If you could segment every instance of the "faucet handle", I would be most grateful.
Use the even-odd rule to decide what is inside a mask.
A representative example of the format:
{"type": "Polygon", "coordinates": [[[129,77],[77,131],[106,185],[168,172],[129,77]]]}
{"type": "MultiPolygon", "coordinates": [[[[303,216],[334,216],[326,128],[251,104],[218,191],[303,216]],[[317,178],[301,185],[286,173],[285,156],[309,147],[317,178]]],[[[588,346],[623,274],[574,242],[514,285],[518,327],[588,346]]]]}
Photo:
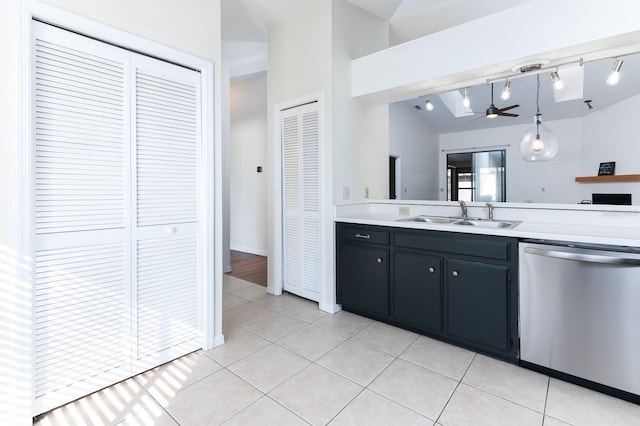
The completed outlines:
{"type": "Polygon", "coordinates": [[[488,208],[488,218],[491,222],[493,219],[494,209],[495,207],[490,203],[486,203],[486,204],[488,208]]]}

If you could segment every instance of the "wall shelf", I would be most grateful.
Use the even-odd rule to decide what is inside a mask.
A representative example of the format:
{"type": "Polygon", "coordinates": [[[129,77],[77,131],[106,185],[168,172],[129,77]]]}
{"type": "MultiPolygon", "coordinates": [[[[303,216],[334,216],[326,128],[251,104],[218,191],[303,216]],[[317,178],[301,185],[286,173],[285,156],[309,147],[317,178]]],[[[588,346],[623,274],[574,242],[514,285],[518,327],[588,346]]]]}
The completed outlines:
{"type": "Polygon", "coordinates": [[[595,176],[575,177],[575,182],[582,183],[593,183],[616,182],[629,182],[640,181],[640,174],[632,174],[628,175],[619,175],[599,176],[595,176]]]}

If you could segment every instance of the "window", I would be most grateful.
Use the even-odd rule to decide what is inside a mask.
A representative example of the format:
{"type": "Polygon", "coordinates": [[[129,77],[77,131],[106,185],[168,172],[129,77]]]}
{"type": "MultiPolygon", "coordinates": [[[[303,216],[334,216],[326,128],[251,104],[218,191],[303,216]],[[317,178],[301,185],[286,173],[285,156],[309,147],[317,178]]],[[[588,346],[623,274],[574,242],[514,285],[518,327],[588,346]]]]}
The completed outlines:
{"type": "Polygon", "coordinates": [[[505,160],[506,150],[496,150],[494,151],[470,152],[447,154],[447,199],[451,200],[495,202],[506,201],[506,164],[505,160]]]}

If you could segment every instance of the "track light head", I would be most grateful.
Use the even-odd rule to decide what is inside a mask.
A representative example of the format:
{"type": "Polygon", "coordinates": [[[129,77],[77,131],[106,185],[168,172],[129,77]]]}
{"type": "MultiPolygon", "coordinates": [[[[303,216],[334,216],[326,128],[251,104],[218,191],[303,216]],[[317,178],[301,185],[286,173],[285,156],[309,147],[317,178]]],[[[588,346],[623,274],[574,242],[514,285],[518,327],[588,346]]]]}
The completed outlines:
{"type": "Polygon", "coordinates": [[[560,90],[564,88],[564,84],[561,79],[557,71],[553,71],[551,74],[551,78],[553,83],[553,85],[556,90],[560,90]]]}
{"type": "Polygon", "coordinates": [[[465,88],[463,92],[463,103],[462,103],[465,108],[469,108],[470,106],[469,88],[465,88]]]}
{"type": "Polygon", "coordinates": [[[618,84],[620,79],[620,71],[624,62],[622,60],[616,59],[613,67],[606,81],[606,85],[613,86],[618,84]]]}
{"type": "Polygon", "coordinates": [[[430,98],[428,98],[425,102],[425,109],[430,112],[434,110],[434,106],[430,100],[430,98]]]}
{"type": "Polygon", "coordinates": [[[511,82],[507,79],[505,82],[501,95],[501,99],[504,100],[508,100],[510,97],[510,90],[511,82]]]}

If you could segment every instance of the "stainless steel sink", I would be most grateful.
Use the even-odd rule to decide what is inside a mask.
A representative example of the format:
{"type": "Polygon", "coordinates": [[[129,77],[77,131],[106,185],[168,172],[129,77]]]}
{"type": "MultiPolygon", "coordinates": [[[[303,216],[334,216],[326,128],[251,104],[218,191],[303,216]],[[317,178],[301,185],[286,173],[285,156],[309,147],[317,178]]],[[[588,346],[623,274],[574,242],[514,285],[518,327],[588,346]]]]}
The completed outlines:
{"type": "Polygon", "coordinates": [[[519,224],[519,221],[506,221],[484,220],[475,220],[464,219],[453,222],[454,225],[469,226],[475,226],[485,228],[513,228],[519,224]]]}
{"type": "Polygon", "coordinates": [[[419,216],[398,219],[398,221],[407,222],[442,224],[448,224],[464,226],[473,226],[483,228],[513,228],[519,224],[519,221],[493,220],[479,219],[475,218],[471,219],[466,219],[458,217],[445,217],[421,215],[419,216]]]}
{"type": "Polygon", "coordinates": [[[459,218],[455,218],[435,216],[430,216],[422,215],[420,216],[400,219],[397,221],[414,222],[428,223],[441,224],[451,224],[456,222],[460,220],[459,218]]]}

